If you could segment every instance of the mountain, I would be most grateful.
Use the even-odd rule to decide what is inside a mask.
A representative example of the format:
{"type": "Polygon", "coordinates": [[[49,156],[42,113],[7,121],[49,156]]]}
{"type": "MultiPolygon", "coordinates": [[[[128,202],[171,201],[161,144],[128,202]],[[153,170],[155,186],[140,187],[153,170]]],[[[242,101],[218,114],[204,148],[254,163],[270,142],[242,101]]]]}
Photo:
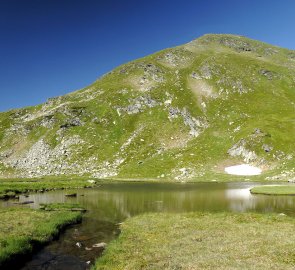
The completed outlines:
{"type": "Polygon", "coordinates": [[[295,51],[281,48],[240,36],[208,34],[179,47],[170,48],[120,66],[102,77],[86,88],[66,95],[50,99],[41,105],[0,113],[0,178],[82,175],[100,178],[110,177],[119,178],[161,178],[170,180],[197,179],[224,175],[224,167],[242,163],[252,164],[263,169],[263,177],[270,179],[282,179],[295,176],[295,51]]]}

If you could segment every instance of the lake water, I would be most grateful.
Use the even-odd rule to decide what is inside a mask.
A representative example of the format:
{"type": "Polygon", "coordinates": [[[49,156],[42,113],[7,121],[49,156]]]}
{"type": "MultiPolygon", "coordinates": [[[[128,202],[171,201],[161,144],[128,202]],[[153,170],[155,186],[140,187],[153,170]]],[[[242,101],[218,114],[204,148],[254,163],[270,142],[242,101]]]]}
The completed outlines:
{"type": "MultiPolygon", "coordinates": [[[[102,248],[93,248],[94,244],[103,242],[108,243],[119,235],[119,224],[129,217],[148,212],[185,212],[200,211],[219,212],[223,211],[238,212],[259,212],[266,213],[273,212],[294,215],[295,196],[279,196],[251,195],[249,189],[260,184],[256,183],[242,182],[244,183],[194,183],[190,184],[158,183],[122,183],[102,184],[99,188],[75,190],[71,191],[77,193],[77,197],[65,197],[71,190],[65,190],[43,193],[32,194],[28,197],[20,196],[19,201],[34,201],[34,204],[23,206],[38,208],[40,203],[66,202],[73,203],[78,203],[87,209],[81,224],[72,226],[63,233],[58,240],[52,242],[36,254],[32,258],[21,270],[74,270],[89,269],[91,264],[102,254],[102,248]]],[[[13,201],[2,201],[0,206],[5,207],[14,206],[13,201]]]]}

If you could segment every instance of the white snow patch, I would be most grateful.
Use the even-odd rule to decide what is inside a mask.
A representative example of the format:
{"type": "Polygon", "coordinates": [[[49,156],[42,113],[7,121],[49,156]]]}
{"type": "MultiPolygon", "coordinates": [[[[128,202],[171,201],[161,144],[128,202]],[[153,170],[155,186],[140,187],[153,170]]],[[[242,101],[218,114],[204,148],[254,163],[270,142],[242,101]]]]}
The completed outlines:
{"type": "Polygon", "coordinates": [[[238,175],[260,175],[262,171],[260,168],[248,165],[249,164],[240,164],[242,165],[238,165],[227,167],[225,168],[225,172],[229,173],[227,174],[238,175]]]}

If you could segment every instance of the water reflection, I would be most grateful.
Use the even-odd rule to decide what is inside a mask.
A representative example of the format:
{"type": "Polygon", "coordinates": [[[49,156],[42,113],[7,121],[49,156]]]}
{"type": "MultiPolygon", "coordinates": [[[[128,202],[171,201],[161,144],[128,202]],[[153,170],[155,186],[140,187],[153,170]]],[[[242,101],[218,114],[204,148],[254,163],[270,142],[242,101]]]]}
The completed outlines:
{"type": "MultiPolygon", "coordinates": [[[[94,249],[86,251],[84,247],[91,247],[93,244],[101,242],[108,242],[115,238],[119,231],[118,223],[123,222],[126,218],[146,212],[178,212],[209,211],[213,212],[222,211],[234,211],[243,212],[247,211],[266,212],[282,212],[293,215],[294,209],[295,197],[291,196],[274,196],[252,195],[250,192],[250,188],[260,183],[214,183],[180,184],[138,183],[117,183],[113,184],[105,184],[96,189],[73,190],[77,193],[77,197],[73,198],[64,197],[72,191],[57,191],[40,194],[32,194],[28,197],[20,196],[19,202],[32,200],[35,204],[23,206],[36,208],[42,203],[62,202],[79,203],[88,210],[81,225],[74,226],[63,234],[59,241],[54,242],[33,258],[33,260],[26,265],[22,270],[35,269],[67,269],[63,266],[65,260],[69,260],[68,256],[76,258],[76,269],[87,269],[86,261],[94,262],[94,258],[100,255],[101,250],[94,249]],[[79,248],[75,245],[78,241],[82,243],[82,248],[79,248]]],[[[2,207],[13,206],[13,201],[2,202],[2,207]]]]}

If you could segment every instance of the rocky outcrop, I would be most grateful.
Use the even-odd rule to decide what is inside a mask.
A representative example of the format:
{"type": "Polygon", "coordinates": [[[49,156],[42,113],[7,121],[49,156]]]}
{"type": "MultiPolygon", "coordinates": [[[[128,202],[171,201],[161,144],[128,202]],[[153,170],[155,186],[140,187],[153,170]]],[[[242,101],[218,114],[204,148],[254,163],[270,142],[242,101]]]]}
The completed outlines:
{"type": "Polygon", "coordinates": [[[53,175],[63,174],[72,170],[73,164],[69,160],[71,155],[73,151],[72,146],[79,145],[83,144],[83,141],[79,138],[76,134],[75,136],[67,138],[62,139],[56,147],[52,149],[42,138],[34,144],[32,146],[29,150],[20,156],[11,155],[2,161],[7,166],[12,167],[21,172],[21,175],[28,176],[32,176],[53,175]]]}
{"type": "Polygon", "coordinates": [[[244,162],[248,163],[256,160],[257,158],[256,152],[248,150],[246,147],[246,141],[243,139],[241,139],[238,143],[234,144],[228,151],[228,154],[233,157],[235,157],[239,156],[243,158],[244,162]]]}
{"type": "Polygon", "coordinates": [[[130,99],[129,102],[131,104],[126,107],[123,107],[115,106],[115,110],[116,109],[119,116],[123,113],[132,114],[136,114],[142,112],[147,108],[152,108],[162,104],[161,103],[153,99],[149,96],[141,96],[134,99],[130,99]]]}
{"type": "Polygon", "coordinates": [[[201,132],[206,128],[208,127],[208,124],[205,118],[200,117],[198,118],[192,117],[188,110],[185,108],[184,107],[181,111],[179,108],[169,107],[168,112],[168,117],[171,122],[174,118],[182,117],[185,125],[189,127],[190,129],[190,135],[192,135],[194,137],[198,137],[201,132]]]}
{"type": "Polygon", "coordinates": [[[86,175],[98,178],[113,177],[151,177],[168,178],[183,181],[192,177],[202,177],[204,173],[231,157],[265,167],[272,166],[292,167],[295,154],[293,146],[294,130],[293,124],[294,106],[295,65],[293,51],[282,49],[243,37],[230,35],[207,35],[185,45],[161,51],[155,54],[123,65],[101,77],[88,87],[60,97],[52,98],[43,104],[7,112],[0,114],[0,177],[24,176],[31,177],[50,175],[86,175]],[[254,130],[257,124],[260,128],[254,130]]]}

